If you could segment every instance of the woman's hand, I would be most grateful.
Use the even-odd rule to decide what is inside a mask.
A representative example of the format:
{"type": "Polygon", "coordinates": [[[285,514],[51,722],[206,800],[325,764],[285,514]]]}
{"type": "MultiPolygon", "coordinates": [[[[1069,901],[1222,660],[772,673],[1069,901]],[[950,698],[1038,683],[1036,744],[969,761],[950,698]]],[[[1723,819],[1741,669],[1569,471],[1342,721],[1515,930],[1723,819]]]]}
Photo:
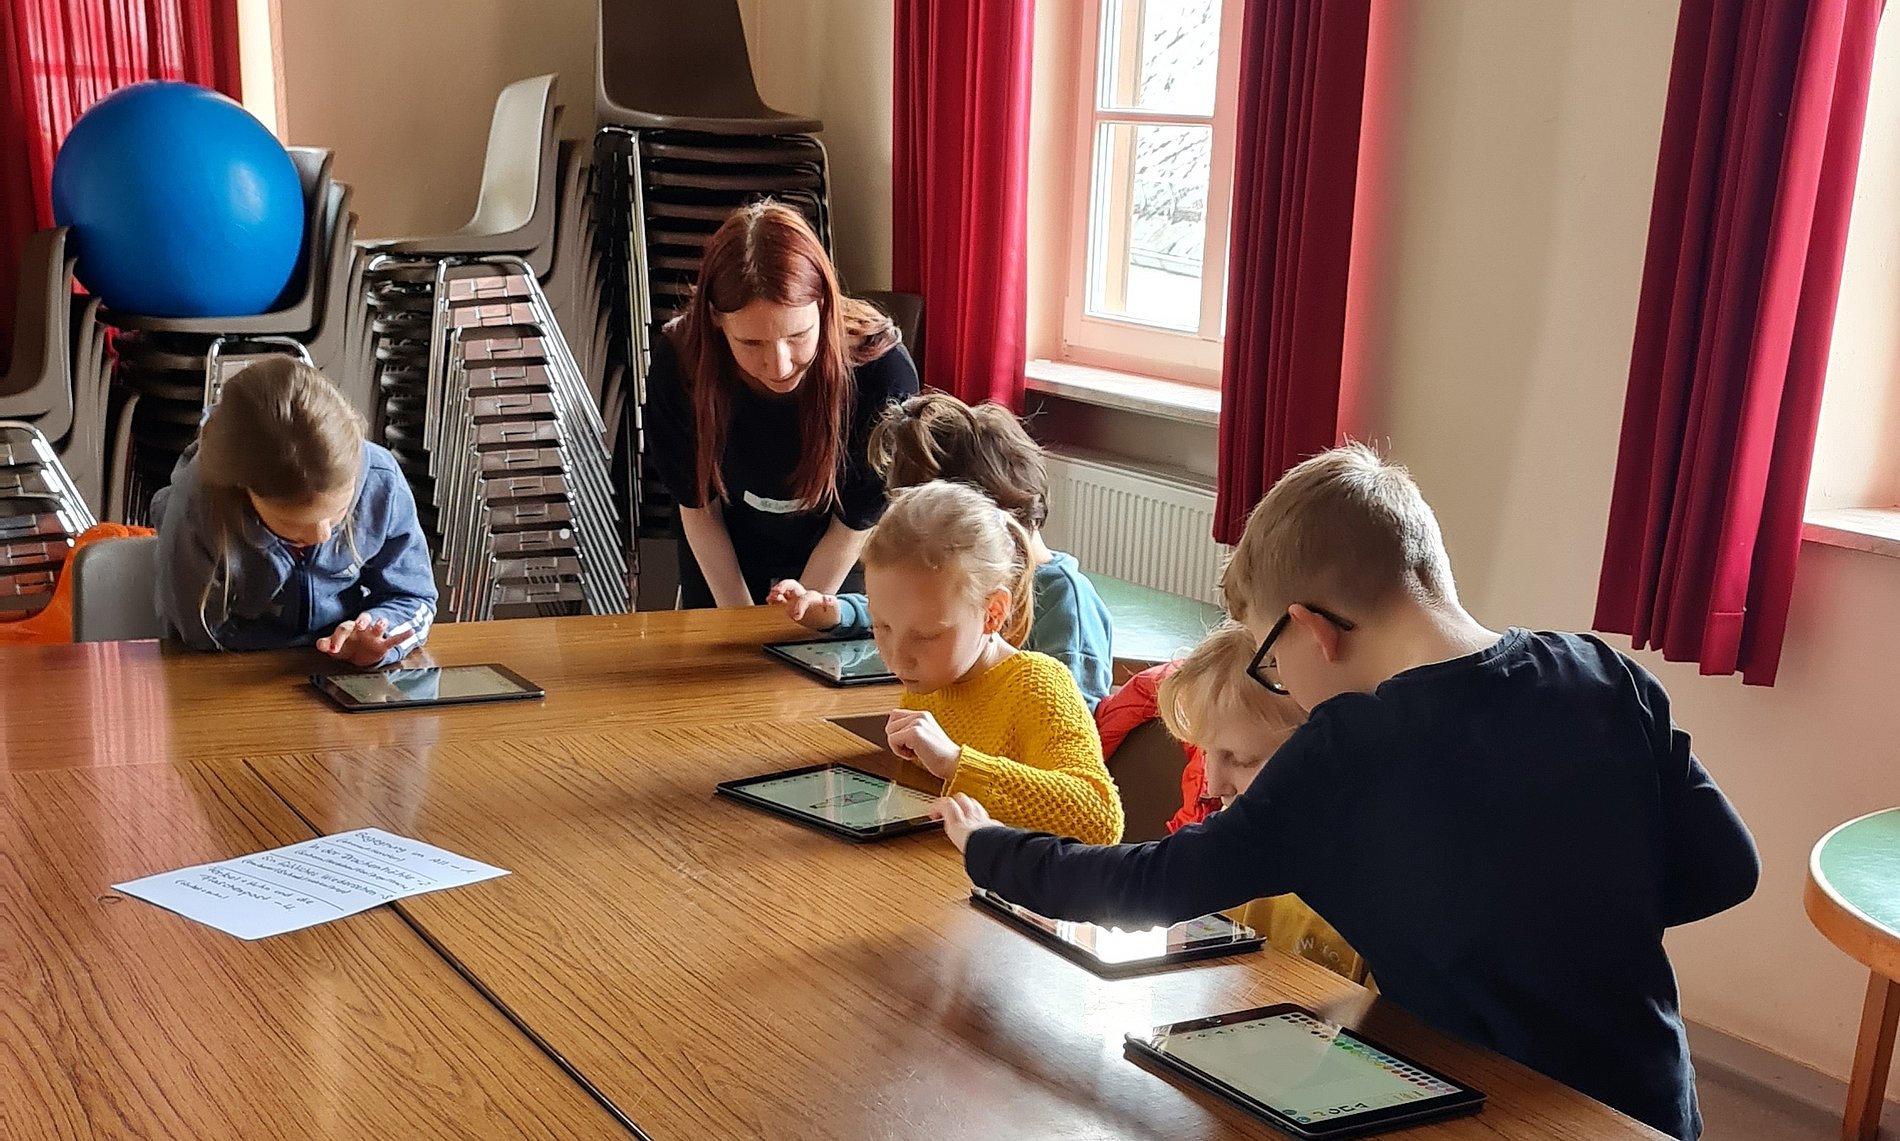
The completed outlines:
{"type": "Polygon", "coordinates": [[[951,779],[961,758],[961,748],[949,739],[929,712],[899,709],[892,711],[887,720],[886,731],[890,750],[901,758],[916,763],[944,781],[951,779]]]}
{"type": "Polygon", "coordinates": [[[843,617],[836,596],[805,588],[797,579],[784,579],[775,584],[766,595],[766,604],[781,606],[789,618],[810,630],[821,633],[829,631],[838,626],[843,617]]]}
{"type": "Polygon", "coordinates": [[[960,852],[965,851],[969,837],[976,830],[997,825],[981,804],[966,794],[958,794],[935,801],[929,810],[931,817],[943,821],[945,834],[960,852]]]}

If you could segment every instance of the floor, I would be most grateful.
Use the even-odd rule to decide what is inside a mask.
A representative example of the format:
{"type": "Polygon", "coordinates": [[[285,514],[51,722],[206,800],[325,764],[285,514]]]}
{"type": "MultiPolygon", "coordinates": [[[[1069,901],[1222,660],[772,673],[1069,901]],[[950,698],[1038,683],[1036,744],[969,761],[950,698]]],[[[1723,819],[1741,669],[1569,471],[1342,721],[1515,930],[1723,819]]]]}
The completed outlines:
{"type": "MultiPolygon", "coordinates": [[[[1704,1121],[1703,1141],[1837,1141],[1840,1135],[1840,1117],[1722,1073],[1703,1070],[1698,1076],[1698,1090],[1704,1121]]],[[[1880,1133],[1883,1138],[1891,1137],[1900,1124],[1895,1111],[1888,1114],[1892,1119],[1880,1133]]]]}

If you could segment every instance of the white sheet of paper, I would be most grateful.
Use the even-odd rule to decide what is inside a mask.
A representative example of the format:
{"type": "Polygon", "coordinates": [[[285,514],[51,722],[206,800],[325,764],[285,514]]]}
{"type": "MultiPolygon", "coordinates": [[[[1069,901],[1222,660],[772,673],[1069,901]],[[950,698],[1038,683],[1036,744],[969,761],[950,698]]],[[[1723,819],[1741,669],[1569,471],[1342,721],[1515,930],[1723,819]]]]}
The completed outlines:
{"type": "Polygon", "coordinates": [[[508,871],[375,828],[363,828],[215,863],[199,865],[113,885],[115,889],[248,941],[305,928],[410,896],[507,875],[508,871]]]}

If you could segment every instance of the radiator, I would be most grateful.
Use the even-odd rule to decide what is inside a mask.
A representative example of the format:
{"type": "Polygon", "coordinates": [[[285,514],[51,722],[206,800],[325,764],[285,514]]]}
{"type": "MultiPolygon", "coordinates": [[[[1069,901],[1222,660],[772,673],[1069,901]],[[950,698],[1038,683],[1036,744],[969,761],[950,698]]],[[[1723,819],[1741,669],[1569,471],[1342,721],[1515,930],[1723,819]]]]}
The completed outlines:
{"type": "Polygon", "coordinates": [[[1215,497],[1205,487],[1136,469],[1051,452],[1047,464],[1050,486],[1049,518],[1044,537],[1051,548],[1073,554],[1084,570],[1218,605],[1218,577],[1228,549],[1211,538],[1215,497]]]}

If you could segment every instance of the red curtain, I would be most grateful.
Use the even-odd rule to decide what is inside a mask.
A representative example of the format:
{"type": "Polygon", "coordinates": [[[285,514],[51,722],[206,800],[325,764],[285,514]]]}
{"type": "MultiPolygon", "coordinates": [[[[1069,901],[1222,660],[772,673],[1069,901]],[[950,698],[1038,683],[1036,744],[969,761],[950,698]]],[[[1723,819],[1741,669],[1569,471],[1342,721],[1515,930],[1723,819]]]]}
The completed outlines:
{"type": "Polygon", "coordinates": [[[1746,684],[1773,684],[1785,630],[1856,175],[1877,24],[1885,0],[1684,0],[1677,29],[1595,627],[1631,635],[1635,648],[1659,648],[1668,660],[1698,662],[1703,674],[1741,673],[1746,684]]]}
{"type": "Polygon", "coordinates": [[[1288,468],[1338,442],[1341,367],[1371,0],[1248,0],[1244,18],[1226,334],[1224,348],[1215,539],[1235,543],[1254,504],[1288,468]]]}
{"type": "Polygon", "coordinates": [[[929,382],[968,401],[994,400],[1022,409],[1027,310],[1027,170],[1034,0],[898,0],[895,12],[895,99],[893,141],[893,288],[925,297],[924,375],[929,382]]]}
{"type": "Polygon", "coordinates": [[[217,89],[235,98],[240,95],[236,0],[7,0],[0,4],[0,91],[4,91],[4,119],[0,119],[0,330],[10,334],[19,258],[25,240],[34,230],[53,225],[49,188],[53,161],[68,129],[87,108],[115,89],[147,79],[182,80],[217,89]]]}

